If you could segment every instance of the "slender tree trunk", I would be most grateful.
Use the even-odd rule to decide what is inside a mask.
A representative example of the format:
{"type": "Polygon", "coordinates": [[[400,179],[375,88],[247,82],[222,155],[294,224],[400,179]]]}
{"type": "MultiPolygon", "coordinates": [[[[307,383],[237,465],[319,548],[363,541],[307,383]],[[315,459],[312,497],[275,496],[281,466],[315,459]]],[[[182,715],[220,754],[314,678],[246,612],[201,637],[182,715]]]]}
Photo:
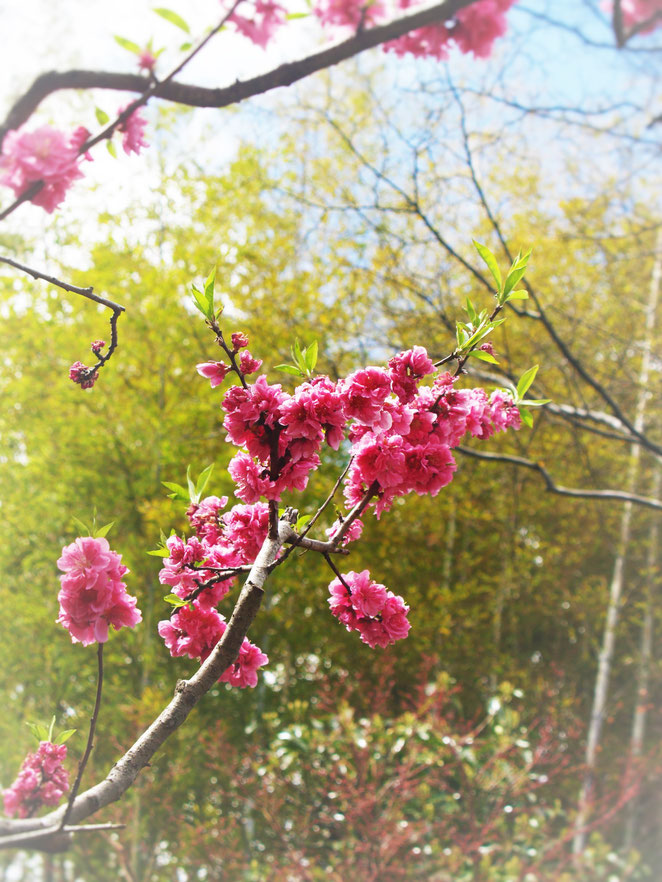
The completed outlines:
{"type": "MultiPolygon", "coordinates": [[[[605,714],[611,669],[624,580],[624,573],[631,529],[632,503],[627,501],[623,507],[618,545],[615,557],[601,651],[599,657],[585,756],[585,771],[579,798],[572,852],[577,856],[583,852],[586,840],[586,826],[592,797],[598,751],[605,714]]],[[[643,430],[646,404],[648,396],[648,382],[653,332],[662,271],[662,234],[658,234],[656,246],[656,256],[653,268],[645,320],[645,333],[642,345],[642,360],[639,377],[639,392],[634,423],[637,432],[643,430]]],[[[640,446],[634,443],[631,447],[626,489],[633,493],[636,487],[640,455],[640,446]]]]}
{"type": "MultiPolygon", "coordinates": [[[[658,565],[659,535],[659,520],[654,515],[650,526],[646,573],[646,592],[644,616],[641,628],[639,661],[637,675],[636,703],[633,714],[630,742],[630,752],[629,763],[633,769],[641,756],[644,742],[649,696],[648,692],[653,645],[653,630],[654,608],[660,575],[658,565]]],[[[629,804],[624,839],[624,846],[627,851],[634,846],[638,799],[634,797],[629,804]]],[[[658,467],[655,473],[652,491],[657,497],[662,489],[662,468],[658,467]]]]}

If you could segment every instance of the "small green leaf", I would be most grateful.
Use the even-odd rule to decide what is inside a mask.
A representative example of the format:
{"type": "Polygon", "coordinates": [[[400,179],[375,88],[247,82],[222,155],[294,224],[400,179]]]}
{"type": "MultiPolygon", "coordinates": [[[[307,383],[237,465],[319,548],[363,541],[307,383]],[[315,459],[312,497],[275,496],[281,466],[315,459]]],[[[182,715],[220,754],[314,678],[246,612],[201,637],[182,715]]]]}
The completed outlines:
{"type": "Polygon", "coordinates": [[[92,531],[89,526],[84,523],[76,517],[72,517],[72,521],[79,531],[81,536],[92,536],[92,531]]]}
{"type": "Polygon", "coordinates": [[[58,745],[64,744],[72,735],[76,733],[77,729],[69,729],[62,732],[57,736],[54,743],[58,745]]]}
{"type": "Polygon", "coordinates": [[[154,550],[147,551],[146,554],[152,556],[160,557],[161,558],[165,558],[169,557],[170,553],[168,547],[161,547],[163,548],[158,548],[154,550]]]}
{"type": "Polygon", "coordinates": [[[517,385],[517,394],[520,399],[523,397],[534,381],[540,365],[536,365],[524,372],[517,385]]]}
{"type": "Polygon", "coordinates": [[[47,740],[52,743],[53,732],[56,720],[55,714],[54,716],[52,716],[52,717],[48,731],[48,735],[47,740]]]}
{"type": "Polygon", "coordinates": [[[111,522],[98,528],[94,531],[94,538],[100,538],[105,537],[113,526],[115,522],[111,522]]]}
{"type": "Polygon", "coordinates": [[[293,13],[286,14],[286,20],[290,21],[299,19],[309,17],[310,13],[298,12],[293,13]]]}
{"type": "Polygon", "coordinates": [[[494,364],[498,364],[497,359],[489,353],[483,350],[475,349],[470,352],[469,355],[483,361],[488,362],[494,364]]]}
{"type": "Polygon", "coordinates": [[[140,47],[135,43],[125,38],[115,35],[114,40],[124,49],[134,54],[139,55],[142,51],[140,47]]]}
{"type": "Polygon", "coordinates": [[[99,107],[95,107],[95,115],[97,120],[100,125],[106,125],[109,121],[109,115],[99,107]]]}
{"type": "Polygon", "coordinates": [[[165,482],[164,480],[163,484],[166,488],[172,491],[169,495],[169,498],[181,500],[189,503],[189,495],[186,489],[182,486],[173,482],[165,482]]]}
{"type": "Polygon", "coordinates": [[[533,418],[530,412],[524,407],[518,406],[519,413],[523,423],[531,428],[533,425],[533,418]]]}
{"type": "Polygon", "coordinates": [[[469,316],[471,322],[475,324],[478,317],[474,306],[471,300],[467,296],[466,303],[466,310],[469,316]]]}
{"type": "Polygon", "coordinates": [[[200,499],[207,485],[215,465],[212,463],[201,472],[198,478],[195,489],[198,499],[200,499]]]}
{"type": "Polygon", "coordinates": [[[292,365],[286,364],[275,365],[273,369],[289,374],[298,376],[302,375],[301,371],[296,367],[292,365]]]}
{"type": "Polygon", "coordinates": [[[301,372],[305,374],[306,367],[305,363],[298,339],[296,339],[294,345],[291,350],[293,358],[296,364],[301,370],[301,372]]]}
{"type": "Polygon", "coordinates": [[[190,463],[187,467],[186,475],[189,494],[190,501],[193,503],[197,502],[195,485],[191,477],[190,472],[191,468],[190,463]]]}
{"type": "Polygon", "coordinates": [[[186,21],[183,18],[173,11],[166,8],[154,8],[153,11],[160,16],[185,32],[190,34],[190,28],[186,21]]]}
{"type": "Polygon", "coordinates": [[[519,403],[531,407],[541,406],[551,402],[551,399],[540,399],[536,400],[530,399],[522,399],[519,403]]]}
{"type": "Polygon", "coordinates": [[[494,254],[485,246],[473,239],[473,243],[481,258],[483,259],[496,283],[498,292],[500,293],[502,288],[502,278],[500,270],[494,254]]]}
{"type": "Polygon", "coordinates": [[[525,300],[529,298],[528,292],[523,289],[515,289],[510,292],[506,300],[525,300]]]}
{"type": "Polygon", "coordinates": [[[304,356],[305,362],[308,373],[312,373],[317,362],[318,354],[318,344],[316,340],[305,349],[304,356]]]}
{"type": "Polygon", "coordinates": [[[312,515],[302,515],[296,520],[295,530],[298,532],[302,530],[312,518],[312,515]]]}
{"type": "Polygon", "coordinates": [[[180,45],[179,50],[179,51],[184,52],[189,50],[193,47],[191,42],[185,42],[180,45]]]}
{"type": "Polygon", "coordinates": [[[106,140],[106,148],[109,154],[115,159],[117,159],[117,153],[115,145],[111,140],[106,140]]]}
{"type": "Polygon", "coordinates": [[[38,723],[25,722],[32,733],[38,741],[48,741],[48,728],[44,724],[38,723]]]}
{"type": "Polygon", "coordinates": [[[188,602],[174,594],[169,594],[164,596],[163,600],[174,607],[180,607],[187,606],[188,602]]]}

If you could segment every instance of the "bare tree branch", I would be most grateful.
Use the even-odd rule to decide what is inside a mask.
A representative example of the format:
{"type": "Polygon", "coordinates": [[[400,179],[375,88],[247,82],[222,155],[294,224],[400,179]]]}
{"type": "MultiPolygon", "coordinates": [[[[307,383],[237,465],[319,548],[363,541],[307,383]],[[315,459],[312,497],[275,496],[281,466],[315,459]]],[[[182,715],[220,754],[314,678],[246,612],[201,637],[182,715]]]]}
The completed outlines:
{"type": "Polygon", "coordinates": [[[297,61],[286,63],[264,74],[217,89],[200,87],[170,80],[158,83],[143,75],[85,70],[53,71],[40,75],[28,90],[15,102],[0,128],[0,144],[8,131],[17,128],[27,120],[46,97],[56,91],[66,89],[104,89],[142,93],[150,92],[150,96],[188,106],[221,108],[280,87],[288,86],[295,82],[418,28],[451,19],[455,13],[476,0],[444,0],[382,25],[359,31],[353,36],[297,61]]]}
{"type": "Polygon", "coordinates": [[[613,500],[621,502],[628,502],[657,510],[662,512],[662,500],[655,499],[617,490],[587,490],[576,488],[568,488],[557,484],[545,467],[540,463],[515,455],[479,451],[463,446],[459,446],[454,449],[465,455],[484,460],[495,462],[509,463],[538,472],[543,478],[549,491],[559,495],[581,498],[601,500],[613,500]]]}

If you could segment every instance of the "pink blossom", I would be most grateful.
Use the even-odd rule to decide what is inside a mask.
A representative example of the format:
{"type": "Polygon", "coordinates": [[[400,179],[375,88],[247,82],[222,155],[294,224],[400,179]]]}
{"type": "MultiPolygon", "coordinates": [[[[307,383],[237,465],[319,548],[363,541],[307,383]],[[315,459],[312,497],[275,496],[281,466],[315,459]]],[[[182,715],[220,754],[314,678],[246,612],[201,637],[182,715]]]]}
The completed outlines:
{"type": "MultiPolygon", "coordinates": [[[[359,518],[355,518],[348,530],[343,537],[342,542],[342,546],[346,545],[351,541],[355,541],[361,537],[363,530],[363,521],[359,518]]],[[[330,528],[325,531],[329,539],[333,539],[339,532],[345,522],[339,519],[334,522],[330,528]]]]}
{"type": "MultiPolygon", "coordinates": [[[[144,132],[147,122],[138,107],[118,127],[123,136],[122,141],[122,145],[126,154],[129,155],[133,152],[139,155],[141,148],[150,146],[144,139],[144,132]]],[[[118,112],[119,115],[127,108],[121,108],[118,112]]]]}
{"type": "MultiPolygon", "coordinates": [[[[453,19],[446,22],[417,29],[397,39],[384,44],[384,49],[402,55],[409,53],[419,57],[433,57],[439,60],[445,60],[448,56],[448,48],[453,42],[462,53],[472,53],[475,57],[486,58],[491,54],[494,41],[506,31],[505,13],[513,5],[514,0],[479,0],[457,11],[453,19]]],[[[401,0],[399,5],[403,8],[407,8],[412,4],[407,0],[401,0]]]]}
{"type": "MultiPolygon", "coordinates": [[[[621,10],[623,23],[626,29],[632,29],[646,22],[651,22],[641,29],[641,33],[650,33],[658,27],[662,26],[662,4],[661,0],[621,0],[621,10]]],[[[611,13],[612,7],[612,3],[606,3],[605,6],[611,13]]]]}
{"type": "Polygon", "coordinates": [[[98,371],[86,366],[82,362],[77,361],[69,368],[69,378],[75,383],[80,385],[84,389],[93,387],[98,377],[98,371]]]}
{"type": "Polygon", "coordinates": [[[345,416],[367,426],[387,429],[391,424],[391,416],[384,410],[383,405],[391,390],[391,381],[389,375],[384,369],[376,367],[366,367],[348,376],[340,385],[344,408],[345,416]]]}
{"type": "Polygon", "coordinates": [[[240,349],[248,346],[249,340],[246,334],[242,332],[235,332],[231,334],[231,340],[233,349],[236,353],[240,349]]]}
{"type": "Polygon", "coordinates": [[[219,521],[221,510],[225,508],[228,502],[228,496],[221,497],[211,496],[203,499],[198,503],[191,503],[186,513],[190,523],[199,538],[204,539],[211,544],[218,542],[221,536],[221,527],[219,521]]]}
{"type": "Polygon", "coordinates": [[[415,346],[414,348],[401,353],[390,359],[388,365],[393,391],[402,402],[408,403],[415,397],[419,381],[425,376],[435,372],[434,365],[428,356],[426,350],[420,346],[415,346]]]}
{"type": "Polygon", "coordinates": [[[77,129],[69,139],[61,132],[49,126],[43,126],[31,132],[21,129],[9,132],[4,140],[0,157],[0,182],[13,190],[16,197],[20,196],[36,182],[43,182],[41,189],[29,200],[51,213],[60,205],[73,182],[83,176],[79,166],[79,148],[89,135],[86,129],[77,129]]]}
{"type": "Polygon", "coordinates": [[[138,67],[140,71],[145,71],[149,72],[153,71],[157,61],[157,58],[149,48],[145,48],[138,54],[138,67]]]}
{"type": "Polygon", "coordinates": [[[258,371],[263,363],[262,360],[255,359],[247,349],[246,351],[242,352],[239,359],[239,363],[240,369],[244,375],[249,375],[258,371]]]}
{"type": "Polygon", "coordinates": [[[106,346],[106,342],[103,340],[95,340],[91,345],[91,350],[95,355],[99,356],[102,349],[106,346]]]}
{"type": "MultiPolygon", "coordinates": [[[[196,600],[190,606],[181,608],[168,619],[158,623],[158,630],[173,657],[186,656],[203,661],[209,656],[227,628],[224,618],[214,610],[201,608],[196,600]]],[[[236,661],[225,670],[218,680],[240,688],[253,687],[257,684],[257,670],[268,662],[268,657],[256,646],[244,638],[236,661]]]]}
{"type": "Polygon", "coordinates": [[[351,571],[333,580],[329,586],[330,595],[329,602],[331,611],[345,626],[348,631],[359,631],[361,640],[373,648],[377,646],[384,647],[406,637],[410,628],[407,616],[409,609],[401,597],[386,590],[384,586],[373,581],[368,570],[358,573],[351,571]]]}
{"type": "Polygon", "coordinates": [[[4,808],[7,815],[17,814],[21,818],[31,817],[42,805],[55,806],[69,787],[68,772],[62,767],[68,751],[66,745],[58,745],[42,740],[36,753],[29,753],[24,760],[18,775],[12,786],[4,791],[4,808]]]}
{"type": "Polygon", "coordinates": [[[69,631],[72,641],[88,645],[94,642],[105,642],[108,638],[108,628],[111,624],[116,631],[122,626],[133,627],[143,618],[136,606],[136,598],[128,594],[122,578],[129,570],[121,562],[121,556],[111,550],[105,538],[80,537],[64,548],[57,564],[64,574],[60,578],[62,587],[58,595],[60,609],[57,621],[69,631]]]}
{"type": "Polygon", "coordinates": [[[222,516],[225,532],[224,539],[231,546],[239,558],[238,564],[252,563],[255,559],[267,536],[269,516],[268,505],[262,501],[251,505],[237,505],[222,516]]]}
{"type": "Polygon", "coordinates": [[[196,371],[202,376],[210,380],[211,388],[214,388],[222,383],[230,369],[227,365],[221,362],[211,362],[207,363],[201,363],[196,365],[196,371]]]}
{"type": "Polygon", "coordinates": [[[289,397],[282,389],[280,384],[269,384],[265,376],[261,376],[246,389],[239,386],[232,386],[226,394],[222,406],[226,413],[223,425],[228,433],[229,440],[238,447],[245,446],[251,455],[266,463],[272,451],[269,431],[277,427],[280,415],[280,407],[289,397]]]}
{"type": "Polygon", "coordinates": [[[324,26],[335,26],[348,27],[354,30],[362,23],[367,24],[374,24],[384,16],[385,9],[382,0],[317,0],[313,10],[324,26]]]}
{"type": "MultiPolygon", "coordinates": [[[[250,17],[234,12],[230,18],[231,21],[239,32],[258,45],[264,48],[273,36],[276,31],[287,19],[287,11],[285,7],[272,0],[252,0],[253,11],[250,17]]],[[[242,5],[242,10],[246,7],[242,5]]]]}

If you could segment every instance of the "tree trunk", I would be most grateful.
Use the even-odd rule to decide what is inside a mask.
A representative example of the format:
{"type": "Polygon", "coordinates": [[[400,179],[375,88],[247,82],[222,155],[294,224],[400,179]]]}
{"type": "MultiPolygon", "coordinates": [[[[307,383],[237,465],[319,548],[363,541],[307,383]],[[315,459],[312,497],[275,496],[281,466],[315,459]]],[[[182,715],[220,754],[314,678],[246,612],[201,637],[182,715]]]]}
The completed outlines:
{"type": "MultiPolygon", "coordinates": [[[[586,840],[586,825],[592,797],[597,757],[605,714],[611,669],[624,580],[624,573],[631,528],[632,502],[624,502],[619,537],[611,581],[609,599],[592,705],[585,756],[585,770],[578,805],[573,844],[573,853],[576,857],[583,852],[586,840]]],[[[662,234],[657,235],[656,252],[645,319],[645,333],[642,345],[642,360],[639,377],[639,391],[634,424],[637,431],[643,431],[646,404],[648,396],[648,382],[653,333],[662,269],[662,234]]],[[[630,452],[630,460],[626,485],[626,491],[635,492],[640,456],[640,445],[632,444],[630,452]]]]}

